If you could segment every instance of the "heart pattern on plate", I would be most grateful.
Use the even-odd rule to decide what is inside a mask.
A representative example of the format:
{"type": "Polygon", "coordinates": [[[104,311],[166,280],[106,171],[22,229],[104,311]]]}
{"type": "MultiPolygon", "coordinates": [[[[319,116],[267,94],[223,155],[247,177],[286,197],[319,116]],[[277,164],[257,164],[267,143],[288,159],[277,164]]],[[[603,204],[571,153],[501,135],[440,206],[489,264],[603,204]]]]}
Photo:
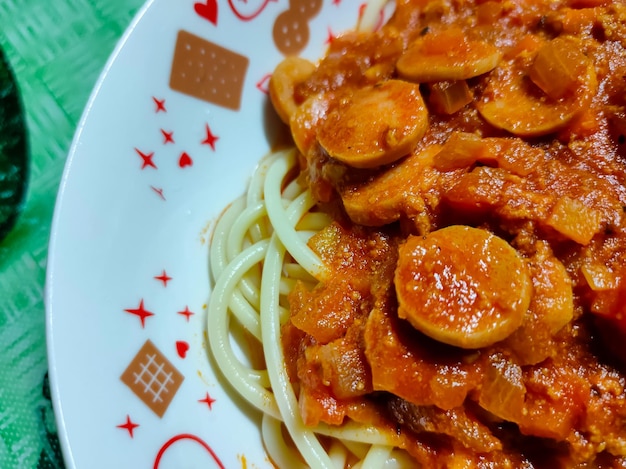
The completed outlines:
{"type": "Polygon", "coordinates": [[[194,9],[197,14],[201,17],[207,20],[217,26],[218,14],[218,9],[217,0],[207,0],[203,3],[198,2],[194,4],[194,9]]]}

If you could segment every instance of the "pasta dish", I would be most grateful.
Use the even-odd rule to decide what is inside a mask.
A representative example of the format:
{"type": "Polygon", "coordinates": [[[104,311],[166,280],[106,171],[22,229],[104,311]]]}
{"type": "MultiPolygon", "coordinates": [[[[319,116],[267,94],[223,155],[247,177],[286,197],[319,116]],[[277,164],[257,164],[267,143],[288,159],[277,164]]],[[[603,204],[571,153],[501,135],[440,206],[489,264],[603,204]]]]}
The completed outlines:
{"type": "Polygon", "coordinates": [[[396,0],[394,13],[384,25],[373,28],[384,2],[369,2],[357,29],[335,38],[318,64],[290,56],[277,66],[270,81],[270,100],[294,142],[261,160],[245,195],[228,206],[216,224],[209,254],[214,285],[209,303],[207,331],[211,353],[222,373],[243,398],[262,413],[262,440],[273,463],[282,468],[314,467],[549,468],[626,467],[626,105],[626,3],[606,0],[396,0]]]}

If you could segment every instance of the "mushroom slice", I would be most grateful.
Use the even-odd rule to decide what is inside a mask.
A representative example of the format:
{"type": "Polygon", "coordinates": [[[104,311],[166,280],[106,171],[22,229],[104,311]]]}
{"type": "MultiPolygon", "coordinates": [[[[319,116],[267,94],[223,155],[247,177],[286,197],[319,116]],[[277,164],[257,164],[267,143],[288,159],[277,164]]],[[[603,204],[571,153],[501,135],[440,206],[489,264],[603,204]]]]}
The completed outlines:
{"type": "Polygon", "coordinates": [[[460,80],[474,77],[489,72],[497,66],[502,57],[502,53],[494,46],[486,42],[468,38],[459,28],[451,28],[445,30],[429,33],[416,39],[402,55],[396,65],[397,73],[405,79],[417,82],[427,82],[447,80],[460,80]]]}
{"type": "Polygon", "coordinates": [[[506,338],[519,327],[530,304],[532,293],[532,283],[527,263],[512,246],[504,240],[485,230],[468,226],[454,225],[432,232],[425,236],[410,236],[399,249],[399,258],[394,278],[399,305],[398,316],[409,321],[411,325],[431,338],[450,345],[465,348],[479,348],[489,346],[506,338]]]}
{"type": "Polygon", "coordinates": [[[522,57],[501,65],[492,72],[482,97],[477,101],[476,106],[482,117],[494,126],[508,131],[519,136],[529,137],[543,135],[560,130],[590,104],[598,85],[592,61],[580,51],[582,45],[580,39],[570,38],[558,38],[547,43],[539,49],[532,64],[528,65],[522,57]],[[551,79],[558,82],[551,84],[551,79]]]}
{"type": "Polygon", "coordinates": [[[398,80],[388,80],[376,85],[359,89],[350,96],[346,96],[339,105],[331,110],[319,128],[317,135],[318,142],[328,155],[350,166],[358,168],[371,168],[391,163],[408,154],[425,133],[428,125],[428,113],[421,95],[418,85],[398,80]]]}

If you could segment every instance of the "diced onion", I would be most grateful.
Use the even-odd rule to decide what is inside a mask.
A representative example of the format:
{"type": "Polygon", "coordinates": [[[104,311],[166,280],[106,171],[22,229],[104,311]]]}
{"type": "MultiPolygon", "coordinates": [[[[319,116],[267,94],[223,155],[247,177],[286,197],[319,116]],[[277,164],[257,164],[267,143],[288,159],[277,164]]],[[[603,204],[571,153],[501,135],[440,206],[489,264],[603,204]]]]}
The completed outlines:
{"type": "Polygon", "coordinates": [[[557,37],[539,49],[529,73],[531,80],[544,92],[551,98],[558,99],[576,92],[580,81],[588,66],[589,60],[578,48],[578,43],[565,37],[557,37]]]}
{"type": "Polygon", "coordinates": [[[430,87],[430,103],[436,112],[443,114],[453,114],[461,109],[468,104],[472,102],[473,98],[472,94],[465,80],[460,80],[456,81],[442,81],[433,83],[430,87]]]}

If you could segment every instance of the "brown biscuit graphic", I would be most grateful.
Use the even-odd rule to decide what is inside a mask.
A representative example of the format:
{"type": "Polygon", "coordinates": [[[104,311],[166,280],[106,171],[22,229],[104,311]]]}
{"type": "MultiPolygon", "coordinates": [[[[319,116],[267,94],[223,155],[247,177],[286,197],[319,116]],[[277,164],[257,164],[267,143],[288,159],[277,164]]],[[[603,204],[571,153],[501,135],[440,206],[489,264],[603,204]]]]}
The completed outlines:
{"type": "Polygon", "coordinates": [[[283,12],[276,19],[273,29],[273,35],[274,41],[279,51],[285,55],[295,55],[305,47],[309,39],[309,28],[306,19],[300,16],[297,11],[291,9],[283,12]]]}
{"type": "Polygon", "coordinates": [[[243,86],[249,62],[248,58],[181,29],[178,33],[170,76],[170,87],[174,90],[225,108],[236,110],[240,109],[243,86]]]}
{"type": "Polygon", "coordinates": [[[121,380],[153,411],[160,417],[163,416],[183,381],[184,377],[167,359],[150,340],[147,340],[121,376],[121,380]]]}
{"type": "Polygon", "coordinates": [[[300,16],[308,20],[319,13],[323,5],[323,0],[290,0],[290,10],[297,11],[300,16]]]}
{"type": "Polygon", "coordinates": [[[311,18],[318,14],[321,9],[323,4],[323,0],[290,0],[289,9],[283,12],[276,18],[273,29],[273,36],[274,42],[280,52],[286,56],[295,55],[302,51],[308,43],[310,34],[308,22],[311,18]]]}

